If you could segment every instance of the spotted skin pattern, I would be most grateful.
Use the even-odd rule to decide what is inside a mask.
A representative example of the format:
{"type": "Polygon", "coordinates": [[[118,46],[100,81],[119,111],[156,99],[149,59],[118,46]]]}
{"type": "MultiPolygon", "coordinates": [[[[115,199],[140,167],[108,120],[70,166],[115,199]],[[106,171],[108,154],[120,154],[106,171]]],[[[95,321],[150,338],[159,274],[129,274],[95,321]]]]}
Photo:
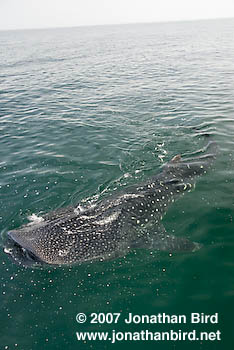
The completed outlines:
{"type": "Polygon", "coordinates": [[[32,222],[17,230],[9,231],[4,251],[9,254],[14,261],[24,266],[34,266],[43,264],[56,265],[68,265],[88,261],[109,259],[125,255],[129,250],[137,248],[145,248],[154,250],[177,251],[195,251],[201,246],[184,238],[176,237],[166,233],[161,221],[168,207],[172,203],[181,195],[192,190],[195,184],[195,179],[206,172],[213,162],[217,153],[217,146],[215,142],[209,142],[201,154],[194,157],[184,158],[178,155],[162,167],[162,172],[153,177],[146,183],[130,187],[124,192],[103,200],[84,208],[80,206],[75,208],[71,207],[57,210],[42,217],[34,217],[32,222]]]}

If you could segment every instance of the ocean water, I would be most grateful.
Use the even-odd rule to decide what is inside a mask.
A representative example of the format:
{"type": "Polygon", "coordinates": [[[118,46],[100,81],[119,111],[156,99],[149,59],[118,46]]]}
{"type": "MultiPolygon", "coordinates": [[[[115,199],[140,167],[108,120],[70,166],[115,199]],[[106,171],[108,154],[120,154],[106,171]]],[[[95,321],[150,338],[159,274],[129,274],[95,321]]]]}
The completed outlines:
{"type": "Polygon", "coordinates": [[[0,308],[0,349],[36,350],[85,349],[171,349],[228,350],[234,348],[233,321],[234,289],[234,225],[234,19],[189,22],[91,27],[0,32],[0,229],[1,233],[0,272],[0,308]],[[160,167],[175,155],[195,151],[204,147],[209,139],[216,140],[219,145],[219,155],[211,171],[197,181],[196,188],[172,205],[162,221],[168,232],[202,243],[204,247],[193,253],[156,252],[143,249],[133,251],[124,257],[109,261],[88,263],[76,266],[45,269],[28,269],[15,265],[3,251],[4,237],[7,231],[20,227],[31,214],[41,215],[55,209],[110,195],[160,172],[160,167]],[[138,332],[147,330],[151,332],[182,331],[221,332],[221,340],[149,341],[145,340],[125,341],[77,341],[76,332],[98,331],[138,332]],[[136,315],[166,314],[187,316],[187,324],[127,324],[123,321],[129,313],[136,315]],[[90,323],[92,313],[121,313],[118,323],[90,323]],[[218,323],[190,324],[190,313],[218,314],[218,323]],[[87,321],[82,324],[76,321],[77,313],[86,313],[87,321]]]}

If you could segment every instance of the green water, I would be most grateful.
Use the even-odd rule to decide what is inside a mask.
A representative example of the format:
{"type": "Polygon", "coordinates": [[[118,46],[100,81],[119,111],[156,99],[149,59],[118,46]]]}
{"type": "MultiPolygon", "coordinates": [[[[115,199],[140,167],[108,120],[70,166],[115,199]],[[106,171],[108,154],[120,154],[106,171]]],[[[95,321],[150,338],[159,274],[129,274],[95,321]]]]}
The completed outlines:
{"type": "Polygon", "coordinates": [[[234,283],[233,266],[234,234],[233,230],[234,200],[234,78],[234,20],[196,22],[23,31],[0,32],[0,75],[0,227],[2,238],[0,258],[1,280],[0,346],[4,349],[36,350],[53,349],[144,349],[234,349],[233,323],[234,283]],[[61,207],[108,196],[160,172],[160,166],[178,153],[192,152],[204,146],[208,139],[205,134],[218,142],[220,150],[218,158],[210,172],[198,180],[195,191],[187,194],[170,207],[162,221],[168,232],[203,244],[202,249],[191,254],[137,250],[119,259],[103,262],[88,263],[71,267],[31,270],[13,264],[3,250],[3,243],[6,232],[27,222],[27,216],[33,213],[39,215],[61,207]],[[113,330],[139,332],[146,329],[152,332],[173,330],[192,331],[221,332],[221,340],[204,341],[120,341],[113,344],[109,341],[77,341],[76,331],[109,331],[113,330]],[[125,324],[124,319],[128,314],[147,315],[162,313],[187,316],[188,324],[125,324]],[[90,324],[90,313],[117,313],[122,313],[117,324],[90,324]],[[189,317],[191,313],[218,314],[218,324],[190,324],[189,317]],[[89,317],[86,323],[76,323],[76,314],[83,312],[89,317]]]}

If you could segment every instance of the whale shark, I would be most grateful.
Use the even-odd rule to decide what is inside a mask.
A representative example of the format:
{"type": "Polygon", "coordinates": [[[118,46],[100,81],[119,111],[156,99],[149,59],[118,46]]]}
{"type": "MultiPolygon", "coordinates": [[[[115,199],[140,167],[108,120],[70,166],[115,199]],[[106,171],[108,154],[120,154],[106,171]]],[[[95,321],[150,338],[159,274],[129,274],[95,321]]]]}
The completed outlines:
{"type": "Polygon", "coordinates": [[[68,207],[56,210],[40,217],[35,216],[31,222],[17,229],[8,232],[4,247],[4,251],[12,258],[14,262],[26,267],[33,267],[45,265],[53,265],[57,266],[74,264],[97,260],[101,261],[126,255],[130,250],[138,248],[173,252],[178,251],[193,252],[199,249],[201,245],[186,238],[173,235],[167,233],[161,221],[167,210],[169,205],[181,196],[193,189],[197,178],[206,173],[215,160],[217,152],[217,143],[211,140],[203,149],[186,156],[176,155],[168,162],[163,165],[160,172],[145,182],[128,187],[123,191],[86,206],[68,207]]]}

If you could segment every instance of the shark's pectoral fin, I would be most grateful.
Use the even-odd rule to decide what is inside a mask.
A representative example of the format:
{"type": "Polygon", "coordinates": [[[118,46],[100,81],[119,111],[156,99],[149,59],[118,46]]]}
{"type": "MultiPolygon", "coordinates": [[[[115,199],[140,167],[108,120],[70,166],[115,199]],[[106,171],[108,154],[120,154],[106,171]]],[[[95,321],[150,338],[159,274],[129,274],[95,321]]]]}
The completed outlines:
{"type": "Polygon", "coordinates": [[[194,242],[191,241],[183,237],[177,237],[173,235],[168,234],[165,229],[163,225],[159,225],[161,226],[157,229],[157,233],[154,234],[152,238],[151,245],[151,249],[153,249],[165,251],[195,251],[201,248],[201,244],[194,242]]]}
{"type": "Polygon", "coordinates": [[[150,241],[148,237],[142,236],[143,237],[138,237],[133,241],[131,242],[130,247],[132,249],[150,249],[151,245],[152,242],[150,241]]]}
{"type": "Polygon", "coordinates": [[[175,251],[188,251],[193,252],[201,248],[201,244],[194,242],[191,241],[185,238],[177,237],[176,237],[172,235],[166,235],[166,236],[158,238],[159,239],[154,239],[151,245],[151,249],[166,251],[174,252],[175,251]]]}
{"type": "Polygon", "coordinates": [[[131,248],[135,249],[139,248],[166,251],[172,252],[177,251],[188,251],[192,252],[200,249],[202,245],[198,243],[194,242],[182,237],[178,237],[168,234],[165,229],[163,225],[160,225],[157,230],[154,234],[150,234],[146,236],[144,235],[132,242],[131,248]]]}

